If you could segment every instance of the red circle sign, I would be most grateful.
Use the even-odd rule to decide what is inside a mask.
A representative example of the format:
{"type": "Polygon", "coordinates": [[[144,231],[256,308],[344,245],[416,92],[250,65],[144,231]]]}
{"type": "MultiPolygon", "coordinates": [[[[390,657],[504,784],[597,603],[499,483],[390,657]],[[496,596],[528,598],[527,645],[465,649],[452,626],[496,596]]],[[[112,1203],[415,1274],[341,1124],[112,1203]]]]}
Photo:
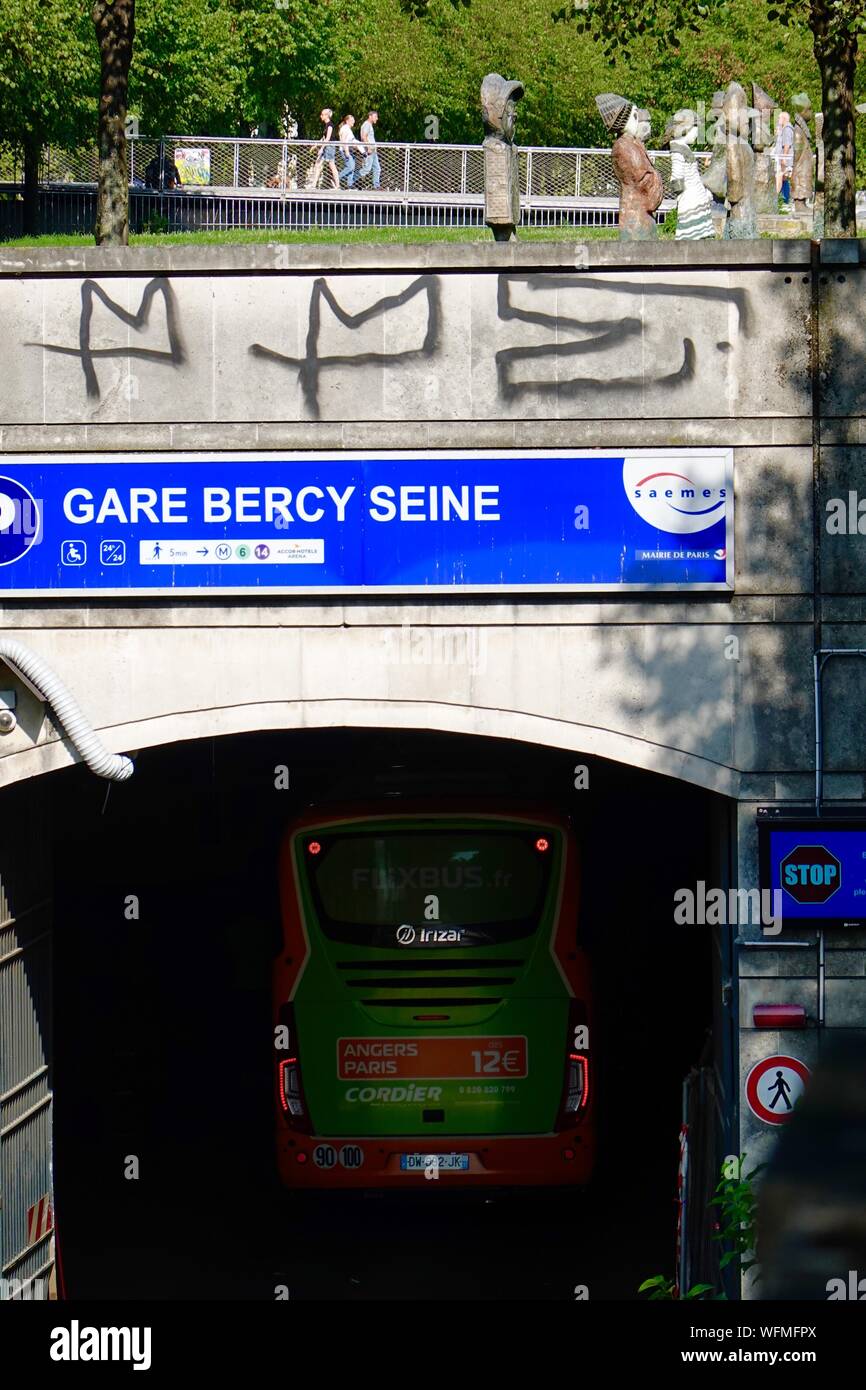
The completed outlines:
{"type": "Polygon", "coordinates": [[[754,1065],[747,1076],[745,1091],[750,1108],[757,1117],[766,1123],[776,1125],[785,1123],[792,1115],[797,1101],[807,1085],[811,1074],[809,1069],[801,1060],[785,1055],[776,1055],[762,1060],[754,1065]]]}

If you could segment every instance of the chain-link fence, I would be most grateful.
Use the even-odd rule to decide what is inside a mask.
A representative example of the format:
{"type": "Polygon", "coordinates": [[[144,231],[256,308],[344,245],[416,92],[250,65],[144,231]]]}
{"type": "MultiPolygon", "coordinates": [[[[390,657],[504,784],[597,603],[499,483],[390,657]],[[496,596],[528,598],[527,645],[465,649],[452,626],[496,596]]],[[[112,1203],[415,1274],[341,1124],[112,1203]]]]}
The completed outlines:
{"type": "MultiPolygon", "coordinates": [[[[311,141],[168,136],[161,140],[138,136],[129,139],[130,223],[132,231],[188,229],[390,225],[483,225],[484,153],[480,146],[380,142],[368,150],[359,144],[344,150],[336,140],[331,150],[311,141]]],[[[610,149],[519,148],[520,189],[523,225],[608,225],[615,221],[620,193],[610,149]]],[[[96,148],[76,150],[44,149],[40,169],[40,225],[43,232],[92,231],[95,214],[95,187],[98,173],[96,148]]],[[[0,237],[20,235],[22,162],[11,150],[0,148],[0,237]]],[[[669,199],[670,154],[650,150],[669,199]]],[[[665,201],[658,215],[661,221],[671,202],[665,201]]]]}
{"type": "MultiPolygon", "coordinates": [[[[367,150],[358,144],[345,152],[336,139],[333,143],[334,159],[324,163],[320,143],[310,141],[168,136],[161,140],[133,136],[128,142],[130,183],[134,186],[154,186],[159,177],[160,153],[167,164],[176,163],[182,186],[230,190],[272,188],[287,192],[337,189],[346,187],[350,178],[353,186],[403,194],[425,194],[452,197],[483,194],[484,158],[482,146],[379,142],[375,147],[376,164],[367,158],[367,150]]],[[[617,198],[619,189],[609,149],[592,149],[532,147],[519,149],[521,195],[525,198],[617,198]]],[[[44,149],[39,173],[41,184],[91,184],[97,181],[98,161],[96,147],[66,150],[53,147],[44,149]]],[[[21,182],[23,174],[20,156],[8,147],[0,147],[0,182],[21,182]]],[[[671,156],[664,152],[648,152],[668,185],[671,156]]]]}

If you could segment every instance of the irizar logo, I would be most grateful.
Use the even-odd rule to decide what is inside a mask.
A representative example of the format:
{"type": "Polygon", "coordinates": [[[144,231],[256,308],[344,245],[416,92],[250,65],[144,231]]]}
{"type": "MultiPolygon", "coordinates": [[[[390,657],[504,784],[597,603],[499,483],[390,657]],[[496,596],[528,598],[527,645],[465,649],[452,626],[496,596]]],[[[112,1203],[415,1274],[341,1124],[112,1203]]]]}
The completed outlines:
{"type": "Polygon", "coordinates": [[[396,937],[399,944],[406,945],[415,943],[419,944],[436,944],[445,943],[452,944],[461,942],[463,938],[463,929],[449,928],[422,928],[418,930],[409,925],[402,925],[397,930],[396,937]]]}
{"type": "Polygon", "coordinates": [[[673,534],[692,534],[706,529],[725,517],[727,492],[723,458],[694,456],[680,463],[679,459],[625,458],[623,466],[623,483],[629,502],[641,518],[656,529],[673,534]],[[679,466],[688,468],[688,473],[679,472],[679,466]]]}

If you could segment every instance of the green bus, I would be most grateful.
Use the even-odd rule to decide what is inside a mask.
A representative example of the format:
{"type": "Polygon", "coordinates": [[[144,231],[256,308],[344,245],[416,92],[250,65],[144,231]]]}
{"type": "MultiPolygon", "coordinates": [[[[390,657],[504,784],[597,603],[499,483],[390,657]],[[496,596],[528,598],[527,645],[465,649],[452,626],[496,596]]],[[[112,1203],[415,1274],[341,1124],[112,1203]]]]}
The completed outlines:
{"type": "Polygon", "coordinates": [[[289,1188],[402,1188],[438,1182],[465,1187],[584,1184],[592,1173],[595,1133],[590,1041],[592,1016],[589,963],[578,937],[579,873],[576,836],[561,813],[535,806],[466,803],[441,798],[428,802],[328,806],[309,810],[287,829],[280,856],[282,947],[273,968],[277,1154],[280,1179],[289,1188]]]}

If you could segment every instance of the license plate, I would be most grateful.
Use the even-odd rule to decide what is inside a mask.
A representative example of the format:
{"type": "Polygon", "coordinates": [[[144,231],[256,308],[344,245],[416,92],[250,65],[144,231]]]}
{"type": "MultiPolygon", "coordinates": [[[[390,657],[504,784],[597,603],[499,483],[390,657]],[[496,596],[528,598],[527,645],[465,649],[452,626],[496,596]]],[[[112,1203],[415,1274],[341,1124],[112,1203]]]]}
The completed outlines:
{"type": "Polygon", "coordinates": [[[440,1171],[468,1171],[470,1166],[470,1154],[458,1153],[449,1153],[427,1154],[415,1153],[400,1155],[400,1167],[402,1171],[413,1172],[433,1170],[434,1166],[440,1171]]]}

